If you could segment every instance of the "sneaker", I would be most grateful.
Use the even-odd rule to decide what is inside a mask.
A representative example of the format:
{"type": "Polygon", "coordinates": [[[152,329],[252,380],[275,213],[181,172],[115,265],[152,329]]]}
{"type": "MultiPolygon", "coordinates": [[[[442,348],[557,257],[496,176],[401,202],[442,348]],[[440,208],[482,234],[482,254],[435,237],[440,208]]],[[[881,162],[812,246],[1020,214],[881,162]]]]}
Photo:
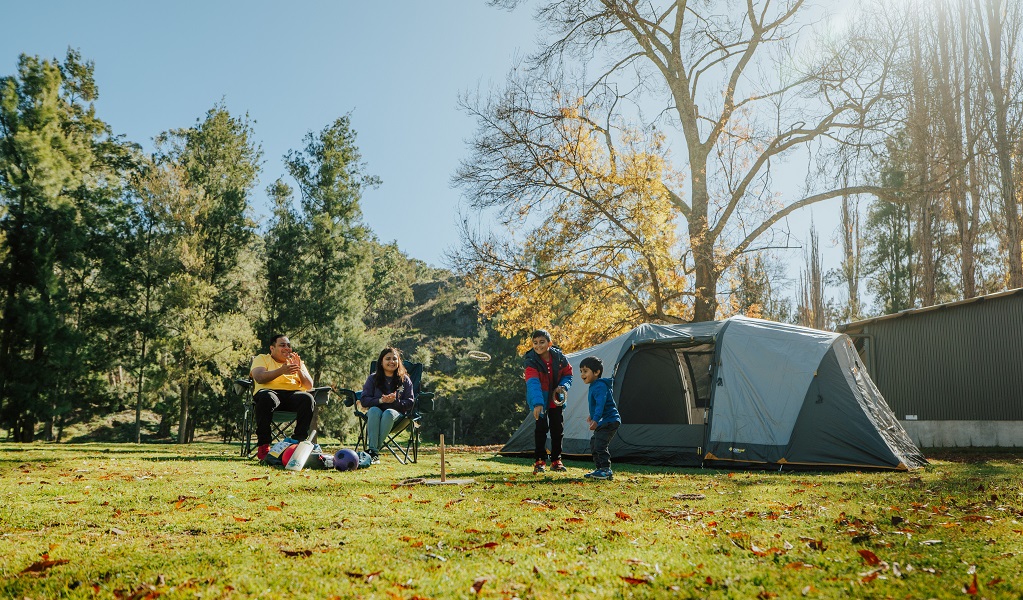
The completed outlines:
{"type": "Polygon", "coordinates": [[[262,462],[266,459],[270,448],[269,444],[258,445],[257,449],[256,456],[259,461],[262,462]]]}
{"type": "Polygon", "coordinates": [[[533,473],[538,474],[545,472],[545,465],[546,467],[545,461],[541,460],[537,460],[534,464],[533,473]]]}
{"type": "Polygon", "coordinates": [[[552,462],[551,466],[551,470],[555,472],[563,472],[567,471],[567,470],[563,463],[560,459],[557,459],[552,462]]]}
{"type": "Polygon", "coordinates": [[[378,451],[373,449],[369,449],[368,453],[371,458],[371,464],[379,464],[380,460],[378,451]]]}
{"type": "Polygon", "coordinates": [[[613,475],[612,471],[608,468],[598,468],[591,472],[584,475],[584,477],[592,479],[603,480],[613,480],[613,475]]]}

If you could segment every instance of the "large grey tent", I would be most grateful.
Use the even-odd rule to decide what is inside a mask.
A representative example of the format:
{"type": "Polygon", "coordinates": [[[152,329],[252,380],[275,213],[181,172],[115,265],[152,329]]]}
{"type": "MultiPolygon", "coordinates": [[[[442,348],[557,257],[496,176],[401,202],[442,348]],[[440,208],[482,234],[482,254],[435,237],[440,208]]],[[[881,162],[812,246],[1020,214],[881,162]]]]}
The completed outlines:
{"type": "MultiPolygon", "coordinates": [[[[872,382],[847,336],[786,324],[734,316],[724,321],[674,325],[644,324],[607,342],[567,356],[576,374],[581,358],[599,356],[605,365],[604,377],[614,377],[614,393],[623,422],[610,448],[614,461],[679,466],[835,467],[910,470],[927,464],[872,382]]],[[[566,405],[564,451],[567,456],[585,457],[590,454],[586,396],[588,387],[576,378],[566,405]]],[[[530,412],[500,454],[532,456],[535,423],[530,412]]]]}

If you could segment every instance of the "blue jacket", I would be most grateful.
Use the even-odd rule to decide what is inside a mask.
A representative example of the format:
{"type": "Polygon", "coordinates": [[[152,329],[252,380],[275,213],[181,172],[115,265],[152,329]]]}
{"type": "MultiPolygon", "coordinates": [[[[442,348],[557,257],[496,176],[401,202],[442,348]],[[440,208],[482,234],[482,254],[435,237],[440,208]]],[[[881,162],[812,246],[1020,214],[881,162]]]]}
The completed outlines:
{"type": "Polygon", "coordinates": [[[599,378],[589,385],[588,396],[589,418],[597,422],[597,427],[614,422],[622,423],[612,392],[613,382],[612,378],[599,378]]]}
{"type": "Polygon", "coordinates": [[[564,387],[566,391],[571,387],[573,379],[572,367],[561,350],[553,346],[548,350],[552,356],[552,373],[548,371],[547,365],[534,350],[529,350],[524,356],[524,377],[526,381],[526,400],[531,411],[537,405],[545,408],[554,407],[553,390],[559,386],[564,387]]]}

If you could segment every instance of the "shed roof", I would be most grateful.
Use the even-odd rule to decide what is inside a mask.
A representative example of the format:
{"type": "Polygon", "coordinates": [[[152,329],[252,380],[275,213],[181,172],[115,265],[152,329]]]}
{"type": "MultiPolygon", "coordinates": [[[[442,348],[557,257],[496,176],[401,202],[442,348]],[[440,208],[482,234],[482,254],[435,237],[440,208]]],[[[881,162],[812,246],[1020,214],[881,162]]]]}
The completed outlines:
{"type": "Polygon", "coordinates": [[[1023,287],[1000,292],[947,303],[924,307],[908,309],[895,313],[858,321],[842,324],[837,327],[837,332],[849,334],[863,330],[867,326],[882,321],[887,321],[899,318],[907,317],[937,310],[942,310],[955,307],[982,302],[994,299],[1023,295],[1023,287]]]}

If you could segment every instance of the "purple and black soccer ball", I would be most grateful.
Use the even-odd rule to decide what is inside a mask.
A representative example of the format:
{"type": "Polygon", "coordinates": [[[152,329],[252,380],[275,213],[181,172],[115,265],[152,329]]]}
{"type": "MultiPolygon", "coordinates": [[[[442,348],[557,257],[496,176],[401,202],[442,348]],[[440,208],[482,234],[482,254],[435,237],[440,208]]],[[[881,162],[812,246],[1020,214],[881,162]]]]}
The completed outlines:
{"type": "Polygon", "coordinates": [[[340,471],[349,471],[358,469],[359,463],[359,459],[358,455],[354,450],[348,449],[341,449],[335,453],[333,461],[334,468],[340,471]]]}

